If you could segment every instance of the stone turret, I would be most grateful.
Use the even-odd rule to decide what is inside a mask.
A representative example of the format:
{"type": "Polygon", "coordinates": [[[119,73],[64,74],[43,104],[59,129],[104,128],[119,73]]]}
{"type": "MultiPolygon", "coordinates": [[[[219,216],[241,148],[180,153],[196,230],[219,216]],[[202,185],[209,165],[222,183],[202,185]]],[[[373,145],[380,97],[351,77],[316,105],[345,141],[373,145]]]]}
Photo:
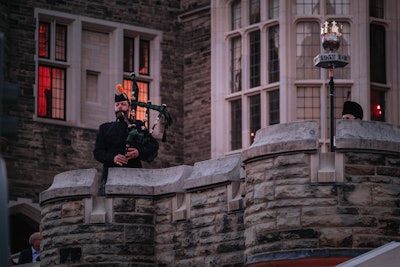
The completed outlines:
{"type": "Polygon", "coordinates": [[[110,169],[105,197],[96,196],[98,175],[95,169],[75,170],[55,176],[53,185],[41,194],[42,218],[41,228],[43,249],[41,266],[210,266],[260,266],[267,263],[279,266],[288,262],[297,266],[311,262],[322,262],[327,266],[333,266],[392,241],[399,241],[400,210],[398,206],[398,196],[400,192],[400,128],[386,123],[361,121],[338,121],[336,135],[336,152],[321,153],[318,135],[318,124],[312,121],[274,125],[258,131],[253,145],[240,154],[199,162],[191,166],[180,166],[164,169],[110,169]]]}
{"type": "Polygon", "coordinates": [[[400,128],[389,124],[356,120],[338,121],[336,135],[336,153],[320,153],[317,135],[318,125],[314,122],[299,122],[272,126],[258,131],[255,143],[247,150],[242,153],[242,160],[245,166],[246,187],[244,223],[246,242],[245,256],[248,266],[260,262],[279,262],[290,261],[293,266],[302,266],[312,259],[314,263],[319,262],[332,266],[394,240],[399,241],[399,219],[398,196],[400,192],[400,128]]]}

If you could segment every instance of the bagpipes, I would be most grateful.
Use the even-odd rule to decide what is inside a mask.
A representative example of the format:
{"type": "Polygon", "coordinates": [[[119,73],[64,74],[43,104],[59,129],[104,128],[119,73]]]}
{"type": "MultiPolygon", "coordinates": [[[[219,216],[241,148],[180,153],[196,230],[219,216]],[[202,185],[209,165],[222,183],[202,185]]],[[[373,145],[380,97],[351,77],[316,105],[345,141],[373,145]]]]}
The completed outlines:
{"type": "MultiPolygon", "coordinates": [[[[163,122],[164,129],[162,138],[162,142],[166,142],[166,131],[172,123],[172,118],[170,114],[167,109],[167,106],[164,104],[160,106],[152,104],[150,102],[146,103],[138,101],[138,94],[139,90],[136,79],[134,71],[131,75],[132,84],[131,113],[131,118],[134,122],[132,124],[124,113],[124,120],[127,124],[129,129],[129,133],[126,142],[126,149],[132,147],[145,146],[153,132],[155,128],[159,123],[162,117],[164,118],[163,122]],[[146,127],[147,116],[150,109],[158,111],[159,113],[155,120],[153,125],[149,131],[146,127]],[[136,122],[136,117],[137,107],[146,107],[145,117],[140,127],[137,127],[136,122]]],[[[151,162],[157,156],[157,152],[155,152],[147,158],[146,161],[151,162]]],[[[117,89],[121,94],[125,92],[121,84],[117,85],[117,89]]]]}

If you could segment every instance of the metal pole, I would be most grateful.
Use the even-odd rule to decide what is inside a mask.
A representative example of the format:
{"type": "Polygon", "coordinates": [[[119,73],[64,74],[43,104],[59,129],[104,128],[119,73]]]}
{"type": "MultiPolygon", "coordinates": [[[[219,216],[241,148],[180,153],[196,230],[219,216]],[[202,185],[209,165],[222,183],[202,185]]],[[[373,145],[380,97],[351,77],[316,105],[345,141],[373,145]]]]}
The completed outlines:
{"type": "Polygon", "coordinates": [[[8,194],[7,177],[5,164],[3,159],[0,155],[0,215],[1,213],[0,220],[0,266],[9,266],[8,260],[10,255],[9,240],[9,236],[8,219],[9,221],[8,212],[8,194]]]}
{"type": "MultiPolygon", "coordinates": [[[[8,260],[10,255],[9,240],[9,230],[8,219],[9,221],[8,212],[8,190],[6,169],[4,161],[2,156],[0,153],[0,266],[9,266],[8,260]]],[[[3,75],[4,53],[4,33],[0,31],[0,87],[4,87],[3,80],[3,75]]],[[[0,120],[2,113],[3,92],[4,88],[0,88],[0,120]]],[[[2,131],[4,129],[0,129],[0,135],[2,131]]],[[[0,146],[1,144],[2,141],[0,139],[0,146]]]]}
{"type": "Polygon", "coordinates": [[[334,66],[332,65],[330,69],[329,67],[329,75],[330,79],[329,83],[330,93],[329,92],[330,100],[330,151],[333,152],[335,151],[334,129],[334,122],[335,118],[334,117],[334,77],[333,79],[334,73],[334,66]]]}

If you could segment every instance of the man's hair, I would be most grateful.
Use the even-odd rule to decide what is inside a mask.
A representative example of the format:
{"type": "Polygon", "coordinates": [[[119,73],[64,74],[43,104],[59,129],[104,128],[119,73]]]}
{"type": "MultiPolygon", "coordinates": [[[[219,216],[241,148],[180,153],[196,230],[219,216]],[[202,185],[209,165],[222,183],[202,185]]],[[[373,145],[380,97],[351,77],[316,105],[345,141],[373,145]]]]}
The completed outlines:
{"type": "Polygon", "coordinates": [[[40,234],[39,232],[35,232],[31,234],[29,238],[29,244],[32,245],[34,240],[38,239],[38,236],[40,239],[40,234]]]}

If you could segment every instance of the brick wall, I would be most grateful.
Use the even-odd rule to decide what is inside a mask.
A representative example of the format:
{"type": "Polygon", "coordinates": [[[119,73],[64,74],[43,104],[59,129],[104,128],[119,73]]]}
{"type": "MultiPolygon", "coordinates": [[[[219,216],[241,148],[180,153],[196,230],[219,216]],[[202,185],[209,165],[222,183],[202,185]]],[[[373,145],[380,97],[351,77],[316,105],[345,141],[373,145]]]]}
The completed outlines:
{"type": "Polygon", "coordinates": [[[198,161],[209,159],[211,156],[211,59],[211,18],[208,1],[182,1],[181,5],[185,8],[186,12],[180,15],[182,26],[182,35],[184,46],[184,108],[184,152],[184,160],[185,164],[192,164],[198,161]]]}

